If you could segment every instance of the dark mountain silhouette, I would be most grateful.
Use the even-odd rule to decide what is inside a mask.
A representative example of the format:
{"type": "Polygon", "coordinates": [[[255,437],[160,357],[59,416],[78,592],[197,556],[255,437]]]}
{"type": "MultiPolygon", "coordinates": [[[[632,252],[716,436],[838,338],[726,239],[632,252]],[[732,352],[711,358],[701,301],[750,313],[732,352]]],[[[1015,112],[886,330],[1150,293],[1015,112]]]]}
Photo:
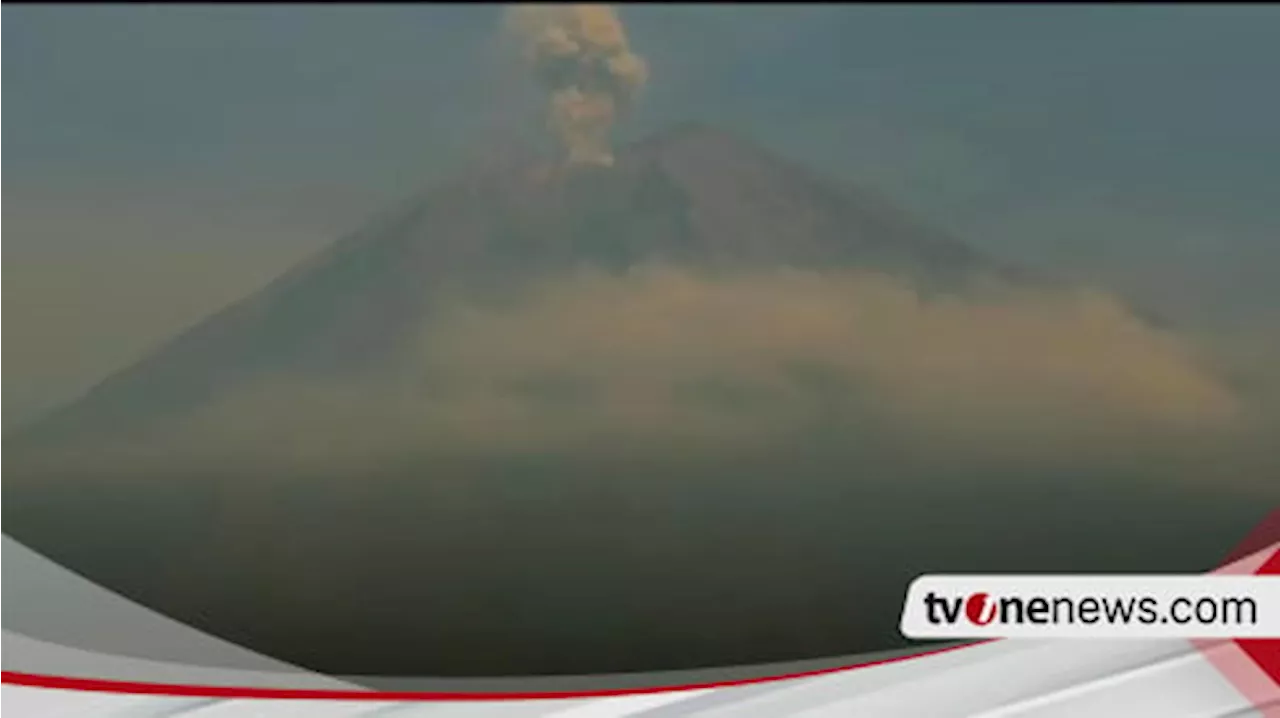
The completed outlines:
{"type": "Polygon", "coordinates": [[[754,266],[867,267],[903,274],[930,286],[959,281],[975,269],[1015,276],[1016,272],[974,252],[960,242],[913,220],[864,190],[842,187],[721,130],[687,124],[626,148],[613,168],[573,168],[528,164],[476,173],[434,188],[337,243],[257,293],[199,323],[141,361],[101,382],[85,397],[9,439],[16,444],[60,442],[87,433],[120,430],[186,410],[262,371],[337,372],[356,370],[391,353],[429,304],[433,289],[449,282],[476,287],[505,284],[578,263],[618,269],[654,259],[721,270],[754,266]]]}

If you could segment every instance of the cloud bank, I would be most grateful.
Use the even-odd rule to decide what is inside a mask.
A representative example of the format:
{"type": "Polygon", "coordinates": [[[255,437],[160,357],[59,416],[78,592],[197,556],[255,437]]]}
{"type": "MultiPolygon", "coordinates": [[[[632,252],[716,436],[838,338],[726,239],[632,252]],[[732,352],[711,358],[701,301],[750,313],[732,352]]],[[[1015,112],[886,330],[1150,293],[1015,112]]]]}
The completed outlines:
{"type": "Polygon", "coordinates": [[[1180,336],[1141,322],[1115,299],[1102,292],[984,285],[960,294],[922,296],[907,280],[872,272],[777,270],[717,275],[656,264],[617,274],[587,269],[551,276],[489,296],[457,291],[438,294],[410,349],[368,376],[338,382],[269,375],[138,442],[110,446],[114,461],[208,466],[241,460],[352,474],[387,462],[502,457],[730,457],[807,446],[876,462],[901,461],[941,480],[982,467],[1053,472],[1110,469],[1188,476],[1220,472],[1222,459],[1247,455],[1260,420],[1252,405],[1207,368],[1197,349],[1180,336]]]}

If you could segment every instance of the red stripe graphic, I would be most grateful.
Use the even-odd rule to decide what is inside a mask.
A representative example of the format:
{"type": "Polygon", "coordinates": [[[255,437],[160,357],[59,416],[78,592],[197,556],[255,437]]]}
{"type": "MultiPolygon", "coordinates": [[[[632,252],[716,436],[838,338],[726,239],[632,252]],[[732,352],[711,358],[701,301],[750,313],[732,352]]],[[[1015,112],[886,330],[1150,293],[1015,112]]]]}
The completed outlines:
{"type": "Polygon", "coordinates": [[[1277,508],[1267,515],[1228,555],[1223,561],[1223,565],[1233,563],[1238,560],[1254,554],[1270,546],[1280,540],[1280,508],[1277,508]]]}
{"type": "MultiPolygon", "coordinates": [[[[1267,674],[1274,683],[1280,684],[1280,640],[1272,639],[1242,639],[1237,642],[1242,650],[1267,674]]],[[[1280,575],[1280,549],[1277,549],[1272,555],[1255,573],[1264,575],[1280,575]]]]}
{"type": "Polygon", "coordinates": [[[33,687],[69,690],[178,697],[323,700],[392,701],[479,701],[592,698],[697,690],[747,685],[817,676],[899,662],[931,655],[937,655],[989,642],[977,642],[947,647],[857,664],[774,676],[673,686],[575,691],[515,692],[438,692],[272,688],[167,684],[66,677],[7,671],[3,671],[3,683],[33,687]]]}
{"type": "MultiPolygon", "coordinates": [[[[1193,641],[1204,655],[1232,685],[1260,711],[1263,718],[1280,718],[1280,644],[1280,640],[1264,639],[1244,639],[1229,642],[1225,645],[1217,645],[1209,641],[1193,641]]],[[[1232,564],[1249,557],[1280,541],[1280,508],[1271,512],[1229,555],[1224,564],[1232,564]]],[[[1280,573],[1280,548],[1276,548],[1272,554],[1256,567],[1226,568],[1227,573],[1248,573],[1272,575],[1280,573]]]]}

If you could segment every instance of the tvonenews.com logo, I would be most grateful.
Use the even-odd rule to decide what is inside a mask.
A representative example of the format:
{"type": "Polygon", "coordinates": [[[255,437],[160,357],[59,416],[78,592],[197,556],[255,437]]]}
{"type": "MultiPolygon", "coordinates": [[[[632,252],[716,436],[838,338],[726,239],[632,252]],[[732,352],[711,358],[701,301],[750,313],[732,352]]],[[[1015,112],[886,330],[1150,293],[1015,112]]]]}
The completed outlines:
{"type": "Polygon", "coordinates": [[[902,632],[910,638],[1056,637],[1280,637],[1280,576],[1053,576],[926,576],[916,580],[909,589],[902,619],[902,632]]]}
{"type": "Polygon", "coordinates": [[[977,592],[964,596],[946,597],[930,592],[923,597],[927,620],[933,624],[953,624],[962,618],[975,626],[985,626],[995,623],[1020,625],[1026,623],[1041,625],[1067,623],[1095,624],[1100,622],[1121,623],[1137,622],[1142,624],[1171,623],[1179,624],[1223,622],[1250,625],[1257,622],[1257,602],[1250,597],[1177,597],[1162,612],[1160,599],[1151,596],[1131,597],[1006,596],[997,597],[987,592],[977,592]]]}

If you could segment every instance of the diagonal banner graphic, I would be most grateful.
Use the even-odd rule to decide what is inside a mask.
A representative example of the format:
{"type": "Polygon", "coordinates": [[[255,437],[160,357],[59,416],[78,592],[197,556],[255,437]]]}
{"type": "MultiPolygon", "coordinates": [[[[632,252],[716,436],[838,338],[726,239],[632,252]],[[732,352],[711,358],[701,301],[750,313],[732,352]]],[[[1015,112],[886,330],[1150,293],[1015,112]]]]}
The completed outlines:
{"type": "MultiPolygon", "coordinates": [[[[42,676],[5,670],[6,702],[40,702],[37,696],[105,694],[131,697],[130,706],[143,696],[157,707],[185,696],[209,696],[221,702],[251,700],[265,711],[259,715],[288,715],[283,704],[386,704],[388,711],[414,713],[424,700],[440,707],[456,700],[485,701],[505,715],[554,714],[556,705],[567,700],[566,709],[586,715],[759,715],[805,715],[807,711],[826,712],[918,710],[941,716],[1077,715],[1093,706],[1131,706],[1126,715],[1243,715],[1250,711],[1269,717],[1280,697],[1280,684],[1275,677],[1280,667],[1267,656],[1274,639],[1255,640],[1252,652],[1241,649],[1241,641],[1130,640],[996,640],[815,673],[701,686],[680,685],[636,691],[582,692],[572,695],[549,692],[505,695],[269,689],[137,683],[42,676]],[[971,691],[974,682],[987,682],[997,674],[1008,679],[977,694],[971,691]],[[623,694],[655,696],[652,700],[622,700],[623,694]],[[527,714],[531,698],[544,707],[527,714]],[[706,708],[686,713],[679,706],[706,708]]],[[[1178,581],[1231,579],[1233,585],[1252,586],[1258,577],[1231,574],[1273,572],[1263,577],[1269,587],[1280,553],[1280,541],[1205,577],[1170,577],[1178,581]]],[[[332,715],[352,715],[363,710],[339,709],[332,715]]],[[[1131,581],[1124,577],[1106,577],[1113,581],[1131,581]]]]}

